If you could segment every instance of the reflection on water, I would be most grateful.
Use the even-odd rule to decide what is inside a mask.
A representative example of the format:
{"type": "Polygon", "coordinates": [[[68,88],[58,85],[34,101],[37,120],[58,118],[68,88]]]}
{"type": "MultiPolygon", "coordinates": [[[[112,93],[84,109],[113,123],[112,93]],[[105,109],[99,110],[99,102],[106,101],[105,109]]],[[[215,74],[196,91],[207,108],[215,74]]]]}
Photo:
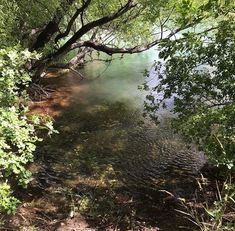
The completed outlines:
{"type": "MultiPolygon", "coordinates": [[[[69,72],[65,74],[51,73],[45,81],[46,86],[56,89],[51,98],[44,102],[36,103],[32,106],[33,110],[49,114],[55,116],[55,127],[61,132],[50,139],[46,139],[37,152],[38,158],[41,163],[38,175],[37,187],[46,187],[46,201],[42,202],[45,195],[40,198],[45,210],[49,203],[57,212],[59,217],[62,210],[68,211],[72,209],[66,204],[67,194],[63,191],[67,188],[74,194],[73,203],[77,203],[77,208],[88,220],[92,218],[104,223],[110,222],[118,211],[121,199],[124,203],[134,196],[130,189],[135,189],[135,193],[140,192],[137,188],[146,188],[156,191],[160,189],[168,189],[181,196],[186,195],[181,191],[185,191],[184,184],[192,181],[192,177],[204,164],[205,160],[201,154],[188,148],[168,127],[166,123],[157,127],[150,122],[143,119],[142,114],[142,109],[144,94],[137,90],[137,86],[143,82],[144,78],[142,73],[144,69],[150,67],[155,57],[154,50],[145,53],[115,60],[106,71],[102,73],[108,64],[97,62],[91,63],[81,70],[85,78],[82,82],[77,74],[69,72]],[[107,217],[107,221],[100,221],[97,213],[107,217]],[[123,194],[123,188],[128,189],[128,194],[123,194]],[[82,209],[78,206],[84,198],[82,209]]],[[[138,208],[140,202],[131,204],[131,208],[139,216],[148,217],[150,213],[138,208]]],[[[120,218],[122,222],[118,225],[126,224],[124,230],[133,225],[125,216],[120,218]]],[[[165,230],[171,230],[171,225],[162,223],[165,230]]],[[[159,220],[160,215],[155,211],[153,218],[159,220]]]]}

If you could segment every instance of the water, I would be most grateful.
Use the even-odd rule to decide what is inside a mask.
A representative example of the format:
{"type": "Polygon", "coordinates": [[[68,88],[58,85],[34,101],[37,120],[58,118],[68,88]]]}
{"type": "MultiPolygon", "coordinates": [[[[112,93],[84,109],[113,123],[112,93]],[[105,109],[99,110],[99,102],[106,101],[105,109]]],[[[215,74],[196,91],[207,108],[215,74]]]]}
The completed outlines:
{"type": "Polygon", "coordinates": [[[162,206],[159,200],[159,190],[169,190],[178,197],[185,196],[192,192],[192,187],[185,187],[188,182],[191,186],[193,178],[206,161],[201,154],[194,150],[189,149],[187,145],[170,129],[166,121],[161,125],[157,126],[142,117],[143,107],[143,102],[146,92],[140,92],[136,87],[144,81],[143,72],[145,68],[150,68],[156,56],[156,51],[152,50],[138,55],[127,55],[122,59],[115,59],[112,64],[107,67],[108,63],[96,61],[88,64],[83,69],[79,70],[86,79],[81,80],[78,74],[72,72],[66,73],[51,72],[45,82],[46,86],[55,90],[49,100],[32,105],[32,110],[51,115],[55,118],[55,128],[60,132],[50,138],[46,137],[44,141],[37,150],[37,162],[30,167],[35,174],[35,180],[31,183],[32,193],[31,203],[27,206],[42,209],[44,213],[56,220],[64,219],[72,214],[82,215],[89,227],[102,227],[109,224],[114,229],[116,225],[121,230],[140,230],[138,224],[151,226],[156,228],[157,224],[166,230],[172,230],[172,225],[164,221],[171,216],[177,231],[177,224],[181,224],[185,221],[176,221],[175,212],[168,210],[162,214],[162,206]],[[43,192],[36,196],[34,191],[39,189],[43,192]],[[119,222],[115,221],[118,216],[119,222]]]}
{"type": "Polygon", "coordinates": [[[119,56],[114,56],[114,59],[111,64],[107,62],[108,63],[100,62],[96,61],[87,65],[82,72],[90,79],[94,79],[94,81],[89,87],[91,91],[97,92],[95,98],[110,100],[114,102],[117,101],[127,101],[137,107],[142,109],[143,101],[143,97],[145,93],[141,93],[137,88],[138,85],[143,83],[145,79],[143,75],[144,70],[150,68],[153,64],[154,58],[156,58],[156,52],[153,50],[137,55],[126,55],[122,58],[119,56]]]}

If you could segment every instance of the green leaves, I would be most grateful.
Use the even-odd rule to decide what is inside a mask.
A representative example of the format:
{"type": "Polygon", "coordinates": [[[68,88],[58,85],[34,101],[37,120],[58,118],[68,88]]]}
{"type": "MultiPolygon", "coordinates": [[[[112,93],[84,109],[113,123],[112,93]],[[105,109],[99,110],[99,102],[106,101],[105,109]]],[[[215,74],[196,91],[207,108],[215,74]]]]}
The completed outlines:
{"type": "Polygon", "coordinates": [[[23,187],[27,186],[31,179],[31,173],[27,169],[28,164],[33,161],[33,154],[36,148],[36,144],[42,140],[36,134],[36,130],[39,128],[47,129],[49,135],[56,132],[53,127],[52,122],[49,118],[43,118],[43,121],[38,115],[29,115],[26,104],[28,97],[26,93],[26,89],[31,81],[31,76],[24,68],[25,64],[32,59],[38,59],[39,55],[35,53],[31,53],[27,50],[23,50],[18,47],[9,47],[4,49],[0,49],[0,211],[3,210],[9,213],[15,211],[18,200],[11,196],[11,184],[14,182],[23,187]]]}
{"type": "Polygon", "coordinates": [[[0,183],[0,211],[3,210],[4,210],[9,214],[15,211],[16,209],[16,207],[19,202],[18,200],[14,198],[11,194],[11,190],[10,186],[6,183],[0,183]]]}
{"type": "Polygon", "coordinates": [[[31,178],[31,173],[26,169],[26,165],[33,160],[33,153],[36,147],[36,143],[40,140],[35,134],[35,126],[39,122],[34,119],[37,123],[34,124],[27,115],[27,108],[24,104],[27,99],[26,95],[22,94],[22,90],[26,87],[31,79],[31,76],[24,70],[23,66],[29,59],[38,57],[38,55],[29,53],[27,50],[21,50],[17,47],[0,49],[0,186],[0,210],[5,210],[9,213],[15,210],[18,200],[11,196],[11,182],[9,179],[14,180],[24,187],[25,187],[31,178]]]}
{"type": "Polygon", "coordinates": [[[27,50],[20,51],[17,47],[8,48],[4,49],[0,49],[0,89],[1,89],[0,94],[0,106],[4,106],[4,104],[9,105],[10,103],[14,106],[14,101],[18,99],[17,96],[19,92],[20,88],[20,86],[25,86],[31,80],[31,76],[23,70],[23,65],[30,59],[28,58],[32,58],[36,59],[40,56],[36,54],[31,54],[30,56],[27,50]]]}
{"type": "MultiPolygon", "coordinates": [[[[162,50],[159,57],[165,60],[165,66],[158,75],[164,78],[159,78],[160,83],[152,88],[154,98],[147,98],[146,111],[153,115],[160,107],[164,107],[164,103],[169,97],[174,97],[174,106],[173,110],[178,116],[174,122],[175,129],[184,135],[188,141],[197,143],[206,153],[214,164],[218,165],[225,166],[229,169],[235,169],[235,89],[234,85],[235,77],[235,68],[234,64],[235,56],[235,30],[234,15],[226,14],[232,10],[231,4],[227,6],[207,5],[206,12],[210,11],[213,16],[210,29],[205,28],[204,31],[190,30],[180,35],[179,39],[171,40],[164,40],[161,44],[162,50]],[[220,12],[220,18],[214,15],[215,6],[220,12]]],[[[183,1],[186,7],[190,8],[189,1],[183,1]]],[[[217,1],[209,1],[210,5],[217,1]]],[[[182,7],[181,11],[186,11],[182,7]]]]}

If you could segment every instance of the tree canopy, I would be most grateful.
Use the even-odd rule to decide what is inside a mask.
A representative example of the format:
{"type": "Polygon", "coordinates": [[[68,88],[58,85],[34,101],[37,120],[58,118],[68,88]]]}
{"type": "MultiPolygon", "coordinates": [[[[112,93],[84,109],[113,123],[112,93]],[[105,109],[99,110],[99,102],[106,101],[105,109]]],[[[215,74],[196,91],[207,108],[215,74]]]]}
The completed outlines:
{"type": "Polygon", "coordinates": [[[177,2],[171,0],[165,1],[161,0],[157,1],[151,0],[146,1],[140,0],[100,1],[86,0],[69,0],[31,1],[19,0],[10,2],[2,0],[2,31],[1,35],[2,41],[6,44],[17,42],[31,51],[38,51],[43,54],[41,61],[33,65],[33,68],[41,68],[48,64],[64,60],[65,55],[72,52],[72,57],[67,63],[68,66],[76,66],[84,56],[94,50],[106,53],[110,55],[118,53],[124,54],[141,52],[150,48],[158,44],[162,39],[171,38],[178,32],[183,30],[191,26],[199,21],[205,16],[200,9],[198,1],[193,1],[193,7],[188,3],[192,1],[185,1],[181,0],[177,2]],[[193,11],[188,10],[193,8],[193,11]]]}

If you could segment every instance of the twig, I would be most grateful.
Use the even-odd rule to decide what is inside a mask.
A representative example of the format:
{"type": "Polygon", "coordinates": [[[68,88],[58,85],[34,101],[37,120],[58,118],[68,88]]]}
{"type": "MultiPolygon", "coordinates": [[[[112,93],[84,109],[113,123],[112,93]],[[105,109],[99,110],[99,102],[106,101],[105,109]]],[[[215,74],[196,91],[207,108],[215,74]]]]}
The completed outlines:
{"type": "Polygon", "coordinates": [[[84,78],[84,77],[81,73],[74,69],[75,68],[70,67],[69,69],[80,76],[81,80],[85,79],[84,78]]]}

